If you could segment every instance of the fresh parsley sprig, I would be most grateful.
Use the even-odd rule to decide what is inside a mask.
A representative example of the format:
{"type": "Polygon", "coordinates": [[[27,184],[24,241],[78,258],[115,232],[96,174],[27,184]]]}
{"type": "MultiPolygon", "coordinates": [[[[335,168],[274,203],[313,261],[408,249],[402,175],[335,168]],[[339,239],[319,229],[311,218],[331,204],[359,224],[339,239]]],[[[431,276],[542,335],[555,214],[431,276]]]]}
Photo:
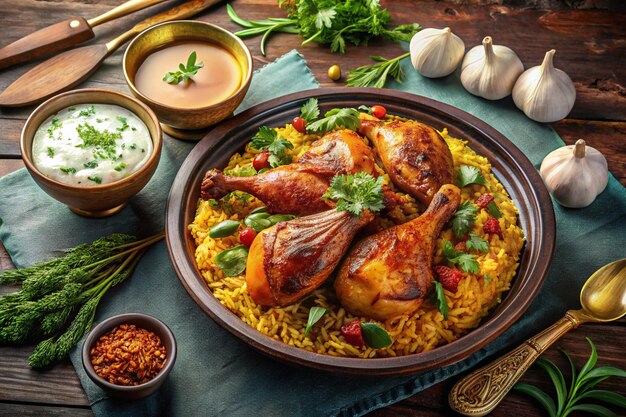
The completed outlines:
{"type": "Polygon", "coordinates": [[[320,135],[338,128],[344,128],[352,130],[359,129],[360,125],[359,111],[353,108],[335,108],[325,113],[323,118],[311,123],[306,126],[307,131],[319,134],[320,135]]]}
{"type": "Polygon", "coordinates": [[[256,135],[252,138],[251,145],[254,148],[258,150],[267,150],[271,153],[268,161],[273,168],[291,163],[293,157],[287,151],[294,149],[293,144],[287,140],[278,136],[277,130],[262,125],[256,135]]]}
{"type": "Polygon", "coordinates": [[[459,205],[458,209],[454,214],[452,220],[452,229],[456,237],[459,238],[471,231],[475,223],[476,219],[476,215],[478,208],[475,204],[465,201],[459,205]]]}
{"type": "Polygon", "coordinates": [[[449,309],[442,284],[434,279],[432,283],[434,287],[434,291],[431,296],[431,301],[441,313],[447,321],[449,309]]]}
{"type": "Polygon", "coordinates": [[[579,371],[571,358],[566,352],[561,351],[569,363],[572,376],[568,390],[563,373],[554,363],[546,359],[540,358],[536,362],[549,376],[555,388],[557,395],[557,403],[549,395],[533,385],[522,383],[515,384],[514,389],[529,395],[538,401],[546,410],[551,417],[564,417],[575,411],[587,413],[602,417],[617,416],[610,409],[598,404],[583,403],[582,400],[591,400],[603,402],[626,409],[626,397],[610,391],[597,389],[596,385],[612,376],[626,378],[626,371],[610,366],[595,367],[598,358],[596,349],[591,339],[586,338],[591,347],[591,354],[584,366],[579,371]]]}
{"type": "Polygon", "coordinates": [[[444,239],[442,242],[442,254],[449,264],[458,264],[461,270],[465,272],[470,272],[476,274],[479,272],[479,265],[475,258],[475,256],[462,251],[459,251],[455,249],[450,241],[444,239]]]}
{"type": "Polygon", "coordinates": [[[307,123],[311,123],[318,119],[320,114],[320,110],[318,104],[318,100],[315,98],[311,98],[300,108],[300,117],[306,121],[307,123]]]}
{"type": "Polygon", "coordinates": [[[469,234],[469,240],[466,241],[466,248],[468,251],[471,250],[478,252],[487,253],[489,249],[488,242],[481,237],[471,232],[469,234]]]}
{"type": "Polygon", "coordinates": [[[359,217],[362,212],[367,209],[373,212],[377,212],[384,208],[382,186],[382,177],[375,178],[369,174],[364,172],[359,172],[352,175],[335,175],[331,181],[330,186],[326,193],[321,197],[325,199],[337,200],[337,211],[346,210],[355,217],[359,217]]]}
{"type": "Polygon", "coordinates": [[[383,88],[387,81],[388,76],[393,77],[395,81],[400,82],[404,81],[405,77],[404,73],[400,65],[401,60],[410,56],[408,52],[390,60],[380,56],[371,56],[369,57],[377,63],[359,67],[349,71],[346,85],[356,87],[370,87],[383,88]]]}
{"type": "Polygon", "coordinates": [[[485,185],[486,181],[480,170],[474,166],[461,166],[456,173],[458,173],[457,178],[460,187],[464,187],[468,185],[473,184],[485,185]]]}
{"type": "Polygon", "coordinates": [[[163,81],[169,84],[176,84],[186,81],[197,74],[197,73],[204,65],[202,62],[196,63],[197,57],[196,51],[193,51],[189,56],[186,65],[179,63],[179,71],[173,72],[169,72],[163,77],[163,81]]]}

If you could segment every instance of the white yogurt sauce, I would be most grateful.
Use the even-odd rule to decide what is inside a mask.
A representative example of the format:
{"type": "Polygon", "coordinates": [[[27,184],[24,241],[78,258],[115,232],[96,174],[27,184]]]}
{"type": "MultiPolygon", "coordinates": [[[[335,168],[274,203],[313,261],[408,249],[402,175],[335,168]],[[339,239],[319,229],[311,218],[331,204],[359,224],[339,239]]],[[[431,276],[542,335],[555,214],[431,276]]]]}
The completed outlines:
{"type": "Polygon", "coordinates": [[[33,139],[32,154],[34,164],[41,173],[57,181],[72,185],[89,186],[111,183],[124,178],[136,171],[146,163],[153,151],[153,144],[148,128],[134,113],[120,106],[105,104],[82,104],[63,109],[46,120],[38,129],[33,139]]]}

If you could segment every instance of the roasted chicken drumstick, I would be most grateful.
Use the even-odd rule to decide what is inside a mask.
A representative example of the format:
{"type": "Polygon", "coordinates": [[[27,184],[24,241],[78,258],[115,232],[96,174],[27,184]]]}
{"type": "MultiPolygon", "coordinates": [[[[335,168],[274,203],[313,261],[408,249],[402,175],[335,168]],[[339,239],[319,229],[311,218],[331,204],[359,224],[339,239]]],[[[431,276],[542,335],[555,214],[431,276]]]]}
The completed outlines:
{"type": "Polygon", "coordinates": [[[371,116],[362,115],[361,126],[358,130],[373,142],[377,156],[391,180],[397,187],[418,199],[425,205],[429,204],[437,191],[442,185],[452,183],[454,174],[452,155],[446,143],[436,130],[429,126],[415,121],[396,121],[386,124],[378,120],[371,120],[371,116]]]}
{"type": "Polygon", "coordinates": [[[302,215],[317,213],[331,208],[321,197],[326,191],[333,176],[339,174],[351,174],[362,171],[376,176],[373,152],[358,134],[350,130],[340,130],[329,134],[312,144],[311,148],[292,164],[284,165],[250,177],[238,177],[226,175],[219,170],[214,169],[207,172],[201,186],[201,197],[205,199],[222,197],[231,191],[237,190],[249,193],[260,199],[272,212],[302,215]]]}
{"type": "Polygon", "coordinates": [[[436,241],[443,227],[455,212],[460,202],[460,191],[456,186],[448,184],[443,186],[434,196],[427,210],[419,217],[411,221],[385,230],[360,240],[352,249],[342,265],[335,282],[336,293],[342,305],[353,314],[370,317],[379,320],[385,320],[405,313],[410,314],[421,305],[433,279],[432,264],[436,241]]]}

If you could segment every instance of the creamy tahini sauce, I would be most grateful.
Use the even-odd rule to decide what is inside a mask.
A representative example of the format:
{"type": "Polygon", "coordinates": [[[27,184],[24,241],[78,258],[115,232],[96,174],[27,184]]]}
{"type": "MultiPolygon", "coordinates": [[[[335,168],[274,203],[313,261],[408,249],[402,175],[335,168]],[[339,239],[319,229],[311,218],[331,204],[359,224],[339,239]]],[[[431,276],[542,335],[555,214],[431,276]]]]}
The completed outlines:
{"type": "Polygon", "coordinates": [[[120,106],[105,104],[81,104],[64,109],[47,119],[38,129],[33,139],[32,152],[34,164],[41,173],[53,179],[70,185],[91,186],[110,183],[127,177],[145,164],[153,151],[153,145],[148,127],[134,113],[120,106]]]}

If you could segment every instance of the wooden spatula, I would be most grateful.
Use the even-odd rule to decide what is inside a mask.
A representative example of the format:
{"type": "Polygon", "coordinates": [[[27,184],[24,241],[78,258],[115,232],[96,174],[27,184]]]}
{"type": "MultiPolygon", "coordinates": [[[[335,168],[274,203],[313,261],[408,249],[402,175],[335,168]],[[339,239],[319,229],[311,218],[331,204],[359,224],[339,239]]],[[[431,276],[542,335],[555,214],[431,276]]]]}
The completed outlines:
{"type": "Polygon", "coordinates": [[[39,30],[16,41],[0,49],[0,69],[41,57],[57,52],[62,51],[94,37],[93,27],[161,2],[166,0],[130,0],[101,15],[88,20],[81,17],[74,17],[39,30]]]}
{"type": "Polygon", "coordinates": [[[44,100],[59,92],[66,90],[78,84],[95,72],[104,60],[122,45],[145,29],[158,23],[190,17],[220,2],[222,0],[192,0],[171,9],[144,20],[125,33],[107,43],[87,46],[67,51],[44,62],[31,69],[6,88],[0,95],[0,106],[15,107],[30,105],[44,100]]]}

